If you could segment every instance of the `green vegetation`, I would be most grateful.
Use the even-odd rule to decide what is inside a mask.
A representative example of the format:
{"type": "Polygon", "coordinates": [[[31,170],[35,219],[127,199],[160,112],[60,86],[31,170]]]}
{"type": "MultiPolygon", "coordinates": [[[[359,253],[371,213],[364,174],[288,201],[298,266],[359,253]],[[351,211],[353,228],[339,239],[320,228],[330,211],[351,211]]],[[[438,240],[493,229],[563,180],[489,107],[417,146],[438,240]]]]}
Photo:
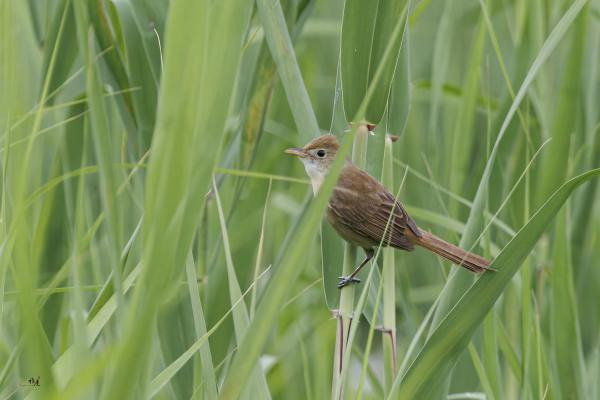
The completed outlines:
{"type": "Polygon", "coordinates": [[[0,0],[0,399],[37,398],[358,399],[600,399],[600,192],[600,3],[596,0],[339,1],[291,0],[66,0],[44,1],[0,0]],[[351,270],[363,256],[362,250],[344,244],[322,219],[328,198],[344,158],[349,156],[388,186],[422,228],[491,259],[496,271],[476,276],[420,250],[408,253],[379,248],[376,259],[360,273],[361,284],[338,291],[337,277],[351,270]],[[339,136],[342,146],[332,172],[314,199],[301,163],[282,153],[328,131],[339,136]],[[376,126],[372,135],[366,132],[364,121],[376,126]]]}

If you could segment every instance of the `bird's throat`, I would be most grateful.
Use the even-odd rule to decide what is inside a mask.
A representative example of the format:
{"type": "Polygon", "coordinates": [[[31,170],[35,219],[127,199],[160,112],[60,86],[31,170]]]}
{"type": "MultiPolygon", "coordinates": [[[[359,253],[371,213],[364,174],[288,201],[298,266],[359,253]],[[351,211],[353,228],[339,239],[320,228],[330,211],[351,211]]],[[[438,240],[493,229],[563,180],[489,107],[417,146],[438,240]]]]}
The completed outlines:
{"type": "Polygon", "coordinates": [[[304,163],[305,170],[310,179],[314,195],[316,196],[326,176],[326,172],[317,164],[309,161],[304,163]]]}

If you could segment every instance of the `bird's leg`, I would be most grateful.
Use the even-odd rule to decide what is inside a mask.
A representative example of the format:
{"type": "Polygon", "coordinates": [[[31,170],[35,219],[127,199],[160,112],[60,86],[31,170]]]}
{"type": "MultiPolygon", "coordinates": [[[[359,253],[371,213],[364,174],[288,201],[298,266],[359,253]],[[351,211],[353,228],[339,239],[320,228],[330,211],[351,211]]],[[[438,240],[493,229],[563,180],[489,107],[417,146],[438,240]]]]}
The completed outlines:
{"type": "Polygon", "coordinates": [[[352,283],[359,283],[361,280],[355,277],[360,271],[363,267],[365,265],[373,258],[374,254],[374,249],[365,249],[366,257],[362,262],[349,276],[345,277],[343,276],[338,278],[339,282],[337,287],[340,289],[352,283]]]}

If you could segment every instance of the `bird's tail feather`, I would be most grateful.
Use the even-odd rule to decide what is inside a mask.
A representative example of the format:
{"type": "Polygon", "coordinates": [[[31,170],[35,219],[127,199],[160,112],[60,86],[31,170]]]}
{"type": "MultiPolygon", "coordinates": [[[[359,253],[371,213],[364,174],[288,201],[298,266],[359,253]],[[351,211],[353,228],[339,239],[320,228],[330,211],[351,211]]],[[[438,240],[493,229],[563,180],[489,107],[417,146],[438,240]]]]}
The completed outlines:
{"type": "Polygon", "coordinates": [[[457,265],[459,265],[474,272],[482,272],[486,270],[490,270],[489,265],[489,261],[475,254],[466,251],[441,239],[438,237],[426,231],[420,230],[421,237],[415,238],[415,244],[425,248],[433,252],[457,265]]]}

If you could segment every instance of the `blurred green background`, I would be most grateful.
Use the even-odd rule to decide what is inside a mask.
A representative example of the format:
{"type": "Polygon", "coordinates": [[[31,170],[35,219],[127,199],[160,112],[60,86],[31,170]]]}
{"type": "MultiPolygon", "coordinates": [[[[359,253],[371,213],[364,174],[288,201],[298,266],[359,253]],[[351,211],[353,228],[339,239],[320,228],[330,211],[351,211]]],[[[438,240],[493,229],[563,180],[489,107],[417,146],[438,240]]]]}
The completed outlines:
{"type": "Polygon", "coordinates": [[[333,1],[297,0],[0,0],[0,166],[2,182],[0,217],[0,398],[242,398],[319,399],[323,398],[600,399],[600,212],[597,176],[600,165],[600,0],[333,1]],[[341,294],[334,286],[341,270],[353,266],[354,251],[321,224],[328,188],[314,200],[301,163],[282,153],[327,131],[339,135],[347,155],[354,139],[354,159],[366,154],[365,168],[399,196],[420,227],[492,259],[498,272],[475,277],[426,252],[382,252],[377,268],[387,264],[387,271],[364,269],[361,284],[341,294]],[[352,132],[364,119],[377,125],[373,136],[352,132]],[[386,134],[400,135],[399,141],[385,143],[386,134]]]}

